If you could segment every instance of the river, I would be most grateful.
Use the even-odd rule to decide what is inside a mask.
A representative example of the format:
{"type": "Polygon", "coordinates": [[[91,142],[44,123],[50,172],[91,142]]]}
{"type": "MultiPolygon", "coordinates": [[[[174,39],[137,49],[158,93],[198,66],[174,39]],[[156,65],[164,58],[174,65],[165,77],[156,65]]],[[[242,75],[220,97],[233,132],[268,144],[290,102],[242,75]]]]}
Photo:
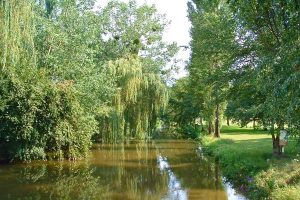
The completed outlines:
{"type": "Polygon", "coordinates": [[[193,141],[175,140],[143,142],[130,142],[119,144],[99,144],[94,146],[89,157],[81,161],[72,162],[66,161],[37,161],[27,164],[0,165],[0,199],[102,199],[125,200],[228,200],[244,200],[245,198],[234,191],[230,184],[224,182],[219,165],[214,160],[203,155],[199,144],[193,141]]]}

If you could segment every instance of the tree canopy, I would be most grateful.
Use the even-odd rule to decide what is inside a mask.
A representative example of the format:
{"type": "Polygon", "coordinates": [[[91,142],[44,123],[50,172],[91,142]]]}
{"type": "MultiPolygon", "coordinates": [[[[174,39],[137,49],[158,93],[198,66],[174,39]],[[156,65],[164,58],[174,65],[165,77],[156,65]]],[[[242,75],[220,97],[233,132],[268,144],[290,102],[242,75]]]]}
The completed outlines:
{"type": "Polygon", "coordinates": [[[4,158],[11,160],[52,159],[76,159],[86,155],[93,140],[115,142],[125,138],[148,138],[157,129],[158,115],[165,107],[168,99],[167,87],[163,75],[165,74],[164,67],[177,51],[176,43],[170,44],[162,41],[162,34],[168,22],[153,6],[139,5],[134,1],[127,3],[112,1],[102,8],[95,9],[95,1],[91,0],[67,1],[54,0],[38,1],[27,0],[21,1],[13,0],[11,1],[1,1],[0,8],[0,56],[1,60],[0,91],[1,96],[0,107],[0,149],[4,158]]]}
{"type": "Polygon", "coordinates": [[[140,5],[134,0],[127,2],[111,1],[104,7],[95,9],[95,0],[12,0],[0,2],[0,150],[2,157],[9,160],[54,159],[76,159],[86,155],[93,141],[118,142],[127,138],[136,139],[148,139],[167,126],[175,126],[177,131],[188,137],[197,138],[203,129],[219,138],[223,119],[239,122],[242,126],[254,121],[254,127],[269,129],[272,135],[274,151],[280,152],[279,141],[279,130],[287,128],[292,135],[300,136],[300,74],[299,61],[300,36],[299,1],[265,0],[235,1],[213,0],[193,0],[188,2],[188,16],[192,24],[190,32],[192,39],[190,45],[192,51],[187,68],[189,75],[171,86],[167,85],[168,71],[165,66],[173,59],[178,50],[177,43],[166,43],[162,38],[165,29],[169,22],[164,15],[159,14],[154,6],[140,5]]]}
{"type": "MultiPolygon", "coordinates": [[[[255,0],[247,1],[225,1],[221,0],[209,1],[202,1],[194,0],[189,3],[189,15],[192,25],[190,33],[192,38],[190,46],[192,51],[190,62],[187,69],[190,75],[184,80],[188,90],[187,95],[192,101],[191,105],[196,106],[192,119],[186,118],[189,123],[197,123],[194,118],[205,119],[209,133],[213,132],[216,137],[220,136],[219,131],[223,113],[228,120],[237,121],[243,126],[253,120],[255,128],[261,126],[265,129],[269,129],[272,134],[274,151],[280,152],[279,141],[279,130],[287,128],[290,134],[299,135],[299,107],[300,103],[299,82],[299,49],[300,45],[299,40],[300,32],[299,3],[295,1],[259,1],[255,0]]],[[[182,113],[188,112],[191,107],[186,107],[182,113]]],[[[176,84],[181,85],[181,81],[176,84]]]]}

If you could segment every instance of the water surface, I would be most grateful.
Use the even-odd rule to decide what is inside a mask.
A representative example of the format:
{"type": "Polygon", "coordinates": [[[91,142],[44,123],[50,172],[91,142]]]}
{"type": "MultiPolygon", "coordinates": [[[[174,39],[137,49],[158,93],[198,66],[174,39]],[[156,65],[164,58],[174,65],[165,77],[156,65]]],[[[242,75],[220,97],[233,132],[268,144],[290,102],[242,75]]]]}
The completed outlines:
{"type": "Polygon", "coordinates": [[[34,162],[29,164],[3,165],[0,166],[0,199],[103,199],[126,200],[135,200],[139,199],[148,200],[210,200],[245,199],[241,196],[236,194],[230,185],[225,183],[222,178],[219,165],[213,159],[205,157],[201,154],[201,149],[197,143],[192,141],[184,141],[178,140],[174,141],[168,140],[169,141],[135,142],[130,142],[123,144],[103,144],[95,145],[89,157],[83,161],[71,162],[64,161],[62,162],[34,162]]]}

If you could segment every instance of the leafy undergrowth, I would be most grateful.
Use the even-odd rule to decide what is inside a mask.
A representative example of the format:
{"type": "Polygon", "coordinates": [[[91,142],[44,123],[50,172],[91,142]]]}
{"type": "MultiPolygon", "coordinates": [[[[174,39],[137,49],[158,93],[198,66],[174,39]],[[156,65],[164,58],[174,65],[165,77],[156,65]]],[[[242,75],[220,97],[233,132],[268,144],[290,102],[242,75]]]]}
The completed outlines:
{"type": "Polygon", "coordinates": [[[296,142],[291,140],[285,150],[285,155],[281,157],[277,157],[272,154],[272,143],[271,136],[265,131],[255,130],[233,126],[227,127],[226,125],[222,130],[221,139],[215,139],[209,136],[203,137],[203,145],[204,143],[206,153],[215,156],[220,162],[224,176],[238,188],[243,193],[250,199],[300,199],[300,167],[299,148],[296,144],[296,142]]]}

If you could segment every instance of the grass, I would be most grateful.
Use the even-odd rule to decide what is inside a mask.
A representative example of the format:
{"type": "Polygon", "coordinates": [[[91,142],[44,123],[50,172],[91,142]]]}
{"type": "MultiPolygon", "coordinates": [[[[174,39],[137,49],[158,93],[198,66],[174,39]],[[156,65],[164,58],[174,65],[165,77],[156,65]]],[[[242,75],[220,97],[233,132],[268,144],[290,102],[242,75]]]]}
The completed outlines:
{"type": "Polygon", "coordinates": [[[217,139],[207,136],[203,138],[203,143],[205,147],[205,151],[209,154],[215,156],[220,162],[223,173],[227,179],[231,182],[242,192],[251,199],[300,199],[300,169],[299,156],[300,152],[296,141],[290,140],[288,146],[286,147],[284,156],[280,157],[272,155],[272,140],[267,131],[258,130],[254,130],[250,128],[240,128],[236,126],[224,126],[221,131],[221,139],[217,139]]]}

